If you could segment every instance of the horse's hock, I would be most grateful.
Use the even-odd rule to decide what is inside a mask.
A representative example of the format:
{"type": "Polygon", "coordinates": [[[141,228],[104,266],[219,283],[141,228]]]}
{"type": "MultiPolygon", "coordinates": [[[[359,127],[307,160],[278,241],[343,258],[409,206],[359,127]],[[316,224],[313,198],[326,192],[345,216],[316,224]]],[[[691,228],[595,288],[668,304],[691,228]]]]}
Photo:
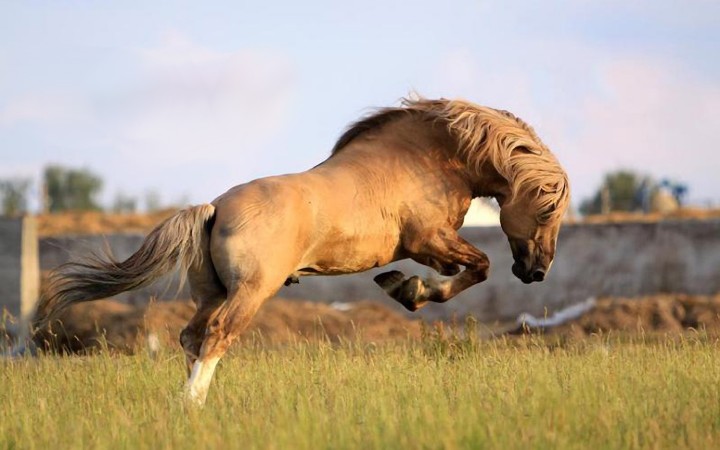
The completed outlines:
{"type": "Polygon", "coordinates": [[[27,321],[34,312],[39,292],[39,263],[37,229],[35,217],[27,216],[22,218],[13,219],[7,218],[0,218],[0,307],[3,311],[3,323],[7,312],[14,317],[27,321]]]}

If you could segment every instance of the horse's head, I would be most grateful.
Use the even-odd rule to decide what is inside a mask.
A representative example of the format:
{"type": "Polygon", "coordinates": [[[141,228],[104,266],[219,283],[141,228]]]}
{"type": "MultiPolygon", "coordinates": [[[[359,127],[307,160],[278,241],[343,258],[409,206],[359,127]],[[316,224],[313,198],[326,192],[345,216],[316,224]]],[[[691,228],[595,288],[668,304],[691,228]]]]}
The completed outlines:
{"type": "Polygon", "coordinates": [[[513,273],[525,283],[544,280],[555,256],[556,241],[563,215],[569,203],[569,185],[567,176],[557,160],[547,147],[543,144],[530,126],[510,112],[480,106],[461,100],[420,100],[406,102],[406,109],[424,112],[431,118],[445,120],[451,135],[457,141],[452,147],[453,155],[465,164],[467,178],[472,183],[471,190],[475,196],[489,195],[495,197],[501,206],[500,219],[503,230],[508,237],[515,262],[512,268],[513,273]]]}
{"type": "Polygon", "coordinates": [[[544,280],[551,267],[555,254],[557,238],[564,213],[568,203],[567,198],[566,184],[562,182],[562,186],[556,187],[562,192],[543,192],[542,188],[533,193],[527,192],[523,195],[517,195],[501,205],[500,220],[502,228],[508,238],[513,255],[514,263],[512,267],[513,274],[525,283],[539,282],[544,280]]]}

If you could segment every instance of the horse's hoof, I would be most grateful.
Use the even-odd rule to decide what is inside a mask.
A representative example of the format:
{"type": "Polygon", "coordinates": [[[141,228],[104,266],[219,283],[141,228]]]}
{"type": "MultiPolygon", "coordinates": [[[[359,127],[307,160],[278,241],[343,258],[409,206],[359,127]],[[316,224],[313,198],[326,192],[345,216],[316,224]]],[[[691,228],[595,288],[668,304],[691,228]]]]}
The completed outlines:
{"type": "Polygon", "coordinates": [[[415,312],[419,309],[420,309],[421,305],[412,301],[404,301],[398,300],[399,303],[409,311],[411,312],[415,312]]]}
{"type": "Polygon", "coordinates": [[[390,271],[388,272],[382,273],[374,277],[374,281],[382,288],[389,293],[395,289],[403,282],[404,278],[404,274],[399,271],[390,271]]]}
{"type": "Polygon", "coordinates": [[[399,303],[403,306],[409,311],[411,312],[415,312],[425,306],[428,302],[428,300],[398,300],[399,303]]]}

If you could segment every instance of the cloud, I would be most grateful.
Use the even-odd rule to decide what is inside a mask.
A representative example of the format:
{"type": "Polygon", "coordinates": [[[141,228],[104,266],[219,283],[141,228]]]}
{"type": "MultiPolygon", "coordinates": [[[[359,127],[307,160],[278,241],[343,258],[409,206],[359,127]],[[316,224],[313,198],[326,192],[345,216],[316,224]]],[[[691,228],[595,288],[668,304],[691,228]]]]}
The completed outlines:
{"type": "Polygon", "coordinates": [[[117,146],[122,153],[129,156],[142,155],[157,160],[170,158],[176,162],[216,159],[240,153],[251,153],[259,148],[284,126],[293,93],[293,68],[288,59],[279,54],[249,50],[223,53],[200,46],[175,33],[166,36],[158,47],[137,51],[142,67],[140,80],[128,90],[104,99],[99,105],[99,112],[107,118],[118,138],[117,146]]]}
{"type": "Polygon", "coordinates": [[[101,173],[107,183],[106,197],[111,197],[117,189],[138,193],[150,186],[178,195],[178,185],[199,194],[196,199],[206,199],[219,192],[205,192],[205,185],[216,183],[223,189],[252,174],[253,166],[263,156],[263,150],[285,129],[295,93],[295,66],[284,54],[270,50],[243,49],[232,51],[219,51],[198,44],[176,32],[166,33],[156,46],[132,49],[122,57],[128,61],[127,72],[120,77],[107,77],[111,81],[103,82],[103,67],[97,66],[98,75],[93,77],[94,88],[71,91],[22,93],[0,107],[0,126],[6,138],[18,139],[23,146],[36,146],[35,155],[13,158],[37,169],[49,162],[88,166],[101,173]],[[196,175],[198,165],[227,168],[230,161],[243,162],[220,176],[207,173],[208,182],[203,184],[203,178],[194,179],[203,186],[194,187],[176,180],[196,175]]]}
{"type": "Polygon", "coordinates": [[[74,122],[88,116],[88,112],[81,103],[71,96],[54,93],[44,94],[31,94],[10,99],[4,107],[0,109],[0,126],[9,127],[26,122],[59,123],[65,124],[74,122]]]}
{"type": "MultiPolygon", "coordinates": [[[[582,105],[582,113],[586,124],[576,138],[568,143],[600,156],[596,169],[610,169],[614,167],[631,167],[660,176],[670,176],[687,180],[698,191],[716,189],[706,194],[718,197],[715,169],[720,165],[720,156],[715,145],[715,135],[720,126],[720,83],[705,79],[669,61],[645,60],[637,58],[613,61],[600,69],[605,93],[588,98],[582,105]]],[[[693,192],[693,196],[703,196],[705,192],[693,192]]],[[[588,172],[589,167],[585,166],[584,171],[588,172]]]]}
{"type": "Polygon", "coordinates": [[[720,163],[714,136],[720,125],[720,83],[673,59],[600,48],[583,43],[549,40],[533,42],[522,59],[514,58],[506,52],[481,57],[469,50],[458,50],[445,56],[438,64],[438,72],[435,83],[456,95],[515,112],[534,126],[543,140],[554,150],[569,173],[576,202],[593,193],[605,172],[621,168],[629,168],[658,177],[670,177],[690,183],[690,198],[704,200],[720,198],[720,186],[715,172],[720,163]]]}

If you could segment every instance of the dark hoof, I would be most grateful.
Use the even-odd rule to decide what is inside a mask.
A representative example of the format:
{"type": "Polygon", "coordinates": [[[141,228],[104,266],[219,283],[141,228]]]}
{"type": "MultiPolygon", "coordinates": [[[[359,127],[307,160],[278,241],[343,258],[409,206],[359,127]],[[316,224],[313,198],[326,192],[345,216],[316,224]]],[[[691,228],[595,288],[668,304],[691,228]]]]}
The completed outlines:
{"type": "Polygon", "coordinates": [[[408,310],[408,311],[413,312],[417,311],[423,305],[420,305],[414,302],[407,302],[399,300],[398,301],[399,303],[408,310]]]}
{"type": "Polygon", "coordinates": [[[299,284],[299,277],[295,276],[289,276],[284,283],[285,286],[288,286],[292,284],[299,284]]]}
{"type": "Polygon", "coordinates": [[[407,301],[397,300],[401,305],[411,312],[415,312],[425,306],[428,302],[428,300],[423,300],[417,301],[419,300],[407,301]]]}
{"type": "Polygon", "coordinates": [[[374,277],[374,281],[382,288],[389,293],[399,285],[404,279],[404,274],[399,271],[391,271],[382,273],[374,277]]]}
{"type": "Polygon", "coordinates": [[[427,303],[427,299],[423,298],[426,288],[422,279],[416,275],[406,280],[405,281],[403,272],[398,271],[392,271],[376,275],[374,281],[388,293],[393,298],[401,304],[408,310],[412,312],[416,311],[427,303]]]}

